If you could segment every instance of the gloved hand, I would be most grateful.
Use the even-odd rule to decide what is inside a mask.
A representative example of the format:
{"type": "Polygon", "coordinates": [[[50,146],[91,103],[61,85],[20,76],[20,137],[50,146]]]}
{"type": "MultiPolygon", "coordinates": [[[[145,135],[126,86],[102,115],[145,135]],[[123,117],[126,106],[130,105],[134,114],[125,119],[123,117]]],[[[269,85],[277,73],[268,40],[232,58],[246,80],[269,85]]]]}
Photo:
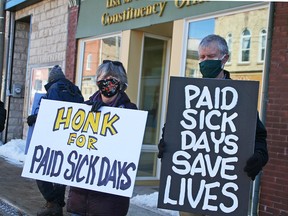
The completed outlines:
{"type": "Polygon", "coordinates": [[[255,178],[262,169],[263,165],[262,155],[261,152],[257,152],[257,151],[247,160],[246,165],[244,168],[244,171],[248,173],[247,174],[254,182],[255,178]]]}
{"type": "Polygon", "coordinates": [[[31,125],[35,124],[37,118],[37,114],[34,114],[27,117],[27,122],[28,126],[33,126],[31,125]]]}
{"type": "Polygon", "coordinates": [[[157,157],[162,159],[164,151],[165,151],[165,144],[164,140],[165,128],[166,123],[165,123],[162,129],[162,135],[158,145],[158,153],[157,157]]]}
{"type": "Polygon", "coordinates": [[[93,112],[97,112],[102,106],[106,106],[108,105],[101,101],[93,101],[95,102],[91,101],[86,101],[85,104],[90,105],[92,105],[91,110],[93,112]]]}
{"type": "Polygon", "coordinates": [[[159,151],[157,156],[159,157],[157,158],[162,158],[163,156],[164,151],[165,147],[165,143],[163,138],[161,138],[158,145],[158,149],[159,151]]]}

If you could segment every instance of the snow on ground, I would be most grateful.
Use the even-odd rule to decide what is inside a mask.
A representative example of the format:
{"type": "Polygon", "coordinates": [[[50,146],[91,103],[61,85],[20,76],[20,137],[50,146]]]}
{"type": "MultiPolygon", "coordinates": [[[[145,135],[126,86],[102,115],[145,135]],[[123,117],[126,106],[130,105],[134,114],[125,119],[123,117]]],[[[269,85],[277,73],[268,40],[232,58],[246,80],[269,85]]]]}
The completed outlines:
{"type": "Polygon", "coordinates": [[[11,163],[20,166],[18,165],[23,166],[24,162],[24,157],[25,159],[24,153],[26,142],[25,140],[19,139],[14,139],[4,145],[3,144],[0,140],[0,156],[4,158],[11,163]]]}
{"type": "Polygon", "coordinates": [[[130,202],[135,205],[137,205],[150,210],[153,211],[155,211],[163,213],[163,215],[170,216],[179,216],[179,215],[178,211],[174,211],[162,209],[157,208],[158,192],[153,192],[155,193],[144,195],[136,195],[135,197],[131,198],[130,202]]]}
{"type": "MultiPolygon", "coordinates": [[[[22,166],[23,168],[25,156],[24,153],[26,144],[26,140],[18,139],[14,139],[4,145],[0,140],[0,157],[4,158],[9,162],[16,165],[17,166],[22,166]]],[[[158,192],[154,192],[154,193],[146,195],[136,195],[135,197],[131,198],[131,204],[132,204],[143,207],[144,208],[149,209],[155,212],[160,212],[164,215],[179,216],[178,211],[173,211],[162,209],[157,208],[158,192]]]]}

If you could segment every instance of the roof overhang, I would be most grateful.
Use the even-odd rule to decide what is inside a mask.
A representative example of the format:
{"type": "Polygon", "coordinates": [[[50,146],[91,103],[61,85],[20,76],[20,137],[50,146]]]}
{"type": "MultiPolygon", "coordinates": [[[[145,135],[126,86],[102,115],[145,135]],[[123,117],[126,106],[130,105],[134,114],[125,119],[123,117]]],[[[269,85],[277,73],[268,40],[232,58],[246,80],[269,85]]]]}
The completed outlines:
{"type": "Polygon", "coordinates": [[[41,0],[7,0],[5,4],[5,10],[14,12],[15,11],[20,10],[24,8],[39,2],[41,2],[41,0]]]}

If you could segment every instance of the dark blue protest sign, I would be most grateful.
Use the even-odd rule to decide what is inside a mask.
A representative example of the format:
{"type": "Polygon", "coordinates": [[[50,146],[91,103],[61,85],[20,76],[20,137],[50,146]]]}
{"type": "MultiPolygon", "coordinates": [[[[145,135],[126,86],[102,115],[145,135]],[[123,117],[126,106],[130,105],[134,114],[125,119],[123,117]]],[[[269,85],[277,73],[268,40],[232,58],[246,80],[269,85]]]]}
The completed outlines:
{"type": "MultiPolygon", "coordinates": [[[[35,93],[32,107],[32,111],[31,114],[37,114],[39,110],[40,104],[40,102],[42,98],[45,94],[43,93],[35,93]]],[[[35,124],[31,126],[29,126],[27,134],[25,150],[25,155],[27,154],[30,144],[31,139],[33,132],[35,124]]]]}
{"type": "Polygon", "coordinates": [[[247,215],[249,205],[250,179],[243,170],[247,160],[253,153],[255,138],[257,111],[258,82],[252,81],[237,81],[221,79],[203,79],[171,77],[168,107],[164,138],[165,144],[165,150],[162,161],[158,207],[160,208],[212,215],[247,215]]]}

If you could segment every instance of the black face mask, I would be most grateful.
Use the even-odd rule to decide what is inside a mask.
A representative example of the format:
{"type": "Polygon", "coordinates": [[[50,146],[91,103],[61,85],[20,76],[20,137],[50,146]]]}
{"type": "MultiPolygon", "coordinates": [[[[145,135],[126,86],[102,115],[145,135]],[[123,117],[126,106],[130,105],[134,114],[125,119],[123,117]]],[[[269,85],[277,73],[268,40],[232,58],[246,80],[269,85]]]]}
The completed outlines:
{"type": "Polygon", "coordinates": [[[199,63],[200,69],[200,71],[203,76],[203,78],[216,78],[222,70],[222,60],[206,60],[199,63]]]}
{"type": "Polygon", "coordinates": [[[118,93],[120,88],[120,84],[118,80],[111,78],[113,79],[106,79],[97,81],[97,85],[99,89],[104,96],[109,98],[112,97],[118,93]]]}

